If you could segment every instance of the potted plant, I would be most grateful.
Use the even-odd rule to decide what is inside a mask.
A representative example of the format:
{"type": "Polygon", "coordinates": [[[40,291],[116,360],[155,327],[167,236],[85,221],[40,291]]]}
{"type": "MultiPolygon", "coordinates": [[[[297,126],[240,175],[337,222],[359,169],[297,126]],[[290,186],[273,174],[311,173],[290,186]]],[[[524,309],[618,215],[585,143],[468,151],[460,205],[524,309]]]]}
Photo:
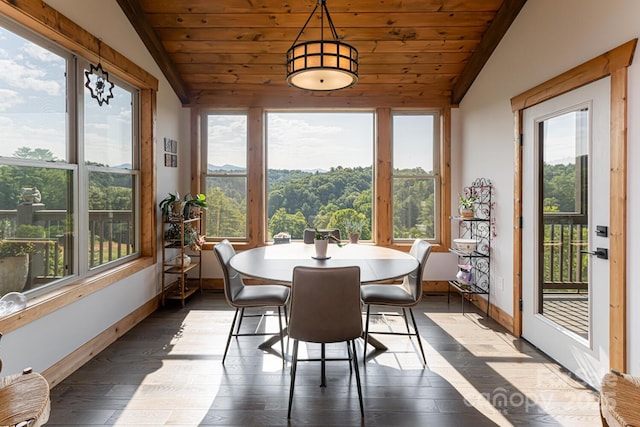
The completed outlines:
{"type": "Polygon", "coordinates": [[[362,230],[366,223],[366,219],[359,216],[354,216],[356,217],[346,218],[344,223],[345,227],[345,230],[349,237],[349,243],[358,243],[360,234],[362,230]]]}
{"type": "Polygon", "coordinates": [[[169,193],[169,195],[159,202],[159,206],[162,211],[163,217],[166,220],[179,219],[183,212],[182,203],[178,192],[174,193],[176,194],[169,193]]]}
{"type": "Polygon", "coordinates": [[[189,225],[185,226],[185,231],[184,242],[186,246],[193,251],[200,251],[205,243],[206,239],[204,235],[200,235],[197,230],[189,225]]]}
{"type": "Polygon", "coordinates": [[[314,242],[316,253],[316,259],[328,259],[327,255],[327,251],[329,240],[334,242],[340,247],[344,246],[339,239],[329,232],[321,232],[315,227],[313,227],[314,231],[314,242]]]}
{"type": "Polygon", "coordinates": [[[0,296],[10,292],[22,292],[27,280],[29,267],[29,255],[36,251],[34,242],[21,240],[14,240],[9,239],[5,240],[0,240],[0,296]]]}
{"type": "Polygon", "coordinates": [[[459,212],[461,217],[466,218],[473,218],[475,215],[474,206],[476,201],[476,197],[471,194],[466,195],[466,192],[464,196],[459,194],[459,212]]]}
{"type": "Polygon", "coordinates": [[[189,219],[194,218],[199,214],[198,209],[207,209],[208,206],[206,200],[206,196],[203,194],[196,194],[194,198],[190,193],[184,196],[183,203],[183,215],[185,219],[189,219]]]}

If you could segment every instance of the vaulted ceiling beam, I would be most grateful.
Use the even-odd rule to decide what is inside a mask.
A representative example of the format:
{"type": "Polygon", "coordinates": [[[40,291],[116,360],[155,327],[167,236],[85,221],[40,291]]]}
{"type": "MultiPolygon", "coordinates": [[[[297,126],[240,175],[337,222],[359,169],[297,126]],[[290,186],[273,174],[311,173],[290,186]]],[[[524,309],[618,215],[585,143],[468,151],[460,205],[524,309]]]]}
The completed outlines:
{"type": "Polygon", "coordinates": [[[475,80],[493,52],[511,25],[526,2],[526,0],[505,0],[497,13],[495,18],[482,38],[478,47],[470,58],[460,77],[453,88],[451,101],[452,105],[458,105],[475,80]]]}
{"type": "Polygon", "coordinates": [[[164,48],[161,41],[149,22],[141,7],[137,0],[116,0],[127,17],[170,84],[177,96],[183,104],[188,104],[190,101],[189,91],[180,74],[176,66],[164,48]]]}

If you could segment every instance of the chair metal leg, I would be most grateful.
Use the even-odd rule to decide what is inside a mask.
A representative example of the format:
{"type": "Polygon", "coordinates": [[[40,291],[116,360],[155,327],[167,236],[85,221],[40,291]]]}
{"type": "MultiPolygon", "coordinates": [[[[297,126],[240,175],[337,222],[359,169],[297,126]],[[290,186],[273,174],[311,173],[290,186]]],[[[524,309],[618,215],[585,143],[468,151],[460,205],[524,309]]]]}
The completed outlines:
{"type": "Polygon", "coordinates": [[[325,349],[325,343],[321,343],[321,383],[320,387],[326,387],[326,363],[325,356],[326,358],[325,349]]]}
{"type": "Polygon", "coordinates": [[[355,340],[351,340],[351,344],[353,349],[352,354],[352,359],[354,368],[356,375],[356,381],[359,400],[360,409],[362,418],[364,418],[364,410],[362,394],[361,385],[360,375],[359,370],[356,351],[355,340]]]}
{"type": "Polygon", "coordinates": [[[353,370],[351,363],[351,361],[353,358],[350,343],[349,341],[346,341],[347,350],[349,361],[350,375],[352,374],[353,370]]]}
{"type": "Polygon", "coordinates": [[[282,357],[283,369],[286,365],[286,355],[284,351],[284,344],[283,327],[281,313],[281,309],[279,305],[278,308],[278,314],[279,326],[280,330],[279,332],[280,336],[281,352],[282,357]]]}
{"type": "Polygon", "coordinates": [[[423,361],[423,367],[426,367],[426,358],[424,352],[423,346],[419,333],[417,326],[417,325],[413,312],[411,308],[409,308],[409,312],[412,320],[416,338],[418,342],[422,357],[423,361]]]}
{"type": "Polygon", "coordinates": [[[234,327],[238,316],[238,312],[239,310],[237,307],[236,309],[232,323],[230,329],[229,334],[224,353],[222,361],[223,366],[224,365],[227,353],[230,343],[231,339],[234,334],[233,333],[234,327]]]}
{"type": "MultiPolygon", "coordinates": [[[[284,311],[285,323],[285,327],[288,328],[288,322],[289,324],[288,315],[287,305],[285,304],[283,307],[284,311]]],[[[287,335],[287,346],[286,350],[288,354],[289,345],[288,332],[287,335]]]]}
{"type": "Polygon", "coordinates": [[[370,311],[371,305],[367,305],[366,319],[365,324],[364,338],[363,351],[363,364],[366,364],[366,357],[368,338],[369,323],[370,317],[370,311]]]}
{"type": "MultiPolygon", "coordinates": [[[[240,332],[241,324],[244,317],[244,313],[245,309],[244,306],[241,310],[238,325],[236,332],[236,334],[239,334],[240,332]]],[[[237,335],[236,338],[237,340],[237,335]]]]}
{"type": "Polygon", "coordinates": [[[406,329],[408,334],[412,334],[411,333],[407,316],[406,311],[407,310],[403,307],[402,309],[404,321],[405,321],[406,329]]]}
{"type": "Polygon", "coordinates": [[[293,340],[293,350],[292,357],[291,372],[290,376],[291,376],[290,388],[288,410],[288,419],[292,418],[291,417],[292,404],[296,374],[298,354],[298,340],[293,340]]]}

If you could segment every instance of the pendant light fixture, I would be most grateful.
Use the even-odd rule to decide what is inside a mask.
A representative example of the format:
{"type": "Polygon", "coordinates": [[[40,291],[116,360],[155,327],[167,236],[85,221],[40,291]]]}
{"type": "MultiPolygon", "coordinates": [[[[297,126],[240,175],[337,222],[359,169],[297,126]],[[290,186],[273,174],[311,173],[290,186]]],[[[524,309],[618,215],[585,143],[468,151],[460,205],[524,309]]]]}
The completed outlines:
{"type": "Polygon", "coordinates": [[[352,46],[338,40],[338,36],[326,5],[326,0],[318,0],[315,7],[290,48],[287,52],[287,82],[290,86],[311,91],[332,91],[350,87],[356,84],[358,80],[358,51],[352,46]],[[309,22],[316,12],[320,7],[320,18],[321,22],[320,35],[320,40],[316,40],[297,43],[309,22]],[[325,14],[333,40],[324,40],[324,18],[325,14]]]}

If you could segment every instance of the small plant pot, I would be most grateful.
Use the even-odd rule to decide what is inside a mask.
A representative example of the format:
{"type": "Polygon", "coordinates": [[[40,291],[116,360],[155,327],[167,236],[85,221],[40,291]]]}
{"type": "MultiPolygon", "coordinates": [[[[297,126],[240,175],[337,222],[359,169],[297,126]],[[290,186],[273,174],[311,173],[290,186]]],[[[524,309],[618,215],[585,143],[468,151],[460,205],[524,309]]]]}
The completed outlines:
{"type": "Polygon", "coordinates": [[[200,212],[200,208],[197,206],[190,205],[186,205],[183,210],[183,213],[184,219],[191,219],[196,218],[199,216],[200,212]]]}
{"type": "Polygon", "coordinates": [[[326,258],[327,254],[328,245],[328,241],[329,240],[325,239],[316,240],[318,239],[314,240],[314,241],[316,257],[322,259],[322,258],[326,258]]]}
{"type": "Polygon", "coordinates": [[[475,213],[473,209],[467,208],[460,208],[459,211],[461,217],[466,218],[473,218],[475,215],[475,213]]]}
{"type": "Polygon", "coordinates": [[[181,202],[177,201],[171,204],[171,208],[170,217],[171,220],[177,220],[182,219],[183,213],[183,206],[181,202]]]}
{"type": "Polygon", "coordinates": [[[353,244],[357,244],[359,240],[359,233],[349,233],[349,242],[353,244]]]}
{"type": "Polygon", "coordinates": [[[29,256],[25,254],[16,256],[0,259],[0,297],[11,292],[21,292],[24,288],[28,277],[29,263],[29,256]]]}

